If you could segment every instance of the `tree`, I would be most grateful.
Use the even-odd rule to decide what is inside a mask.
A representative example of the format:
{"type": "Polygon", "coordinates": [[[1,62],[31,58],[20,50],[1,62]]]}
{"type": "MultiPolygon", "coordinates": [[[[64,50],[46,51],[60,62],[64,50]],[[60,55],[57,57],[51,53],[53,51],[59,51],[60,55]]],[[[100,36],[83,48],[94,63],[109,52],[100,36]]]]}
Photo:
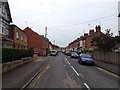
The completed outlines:
{"type": "Polygon", "coordinates": [[[119,42],[120,38],[116,37],[117,38],[113,37],[112,38],[113,33],[110,33],[110,29],[106,29],[106,31],[105,29],[106,33],[97,37],[94,37],[92,41],[93,43],[94,41],[95,45],[97,48],[98,49],[101,51],[112,51],[112,49],[116,44],[120,42],[120,40],[119,42]]]}

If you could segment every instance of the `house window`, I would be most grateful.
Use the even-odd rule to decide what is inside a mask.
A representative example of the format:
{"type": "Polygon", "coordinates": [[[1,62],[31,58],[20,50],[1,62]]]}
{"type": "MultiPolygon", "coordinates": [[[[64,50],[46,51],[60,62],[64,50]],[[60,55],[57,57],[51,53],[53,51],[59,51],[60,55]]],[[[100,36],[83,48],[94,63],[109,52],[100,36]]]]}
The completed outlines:
{"type": "Polygon", "coordinates": [[[2,12],[5,16],[5,6],[3,6],[2,8],[2,12]]]}
{"type": "Polygon", "coordinates": [[[2,32],[5,36],[6,35],[6,31],[5,27],[2,27],[2,32]]]}
{"type": "Polygon", "coordinates": [[[9,30],[6,29],[6,35],[9,35],[9,30]]]}
{"type": "Polygon", "coordinates": [[[25,42],[27,42],[27,36],[25,36],[25,42]]]}
{"type": "Polygon", "coordinates": [[[21,41],[23,41],[23,36],[21,36],[21,41]]]}
{"type": "Polygon", "coordinates": [[[4,35],[4,27],[2,27],[2,32],[4,35]]]}
{"type": "Polygon", "coordinates": [[[16,39],[19,39],[19,32],[16,32],[16,39]]]}
{"type": "Polygon", "coordinates": [[[0,9],[2,5],[2,4],[1,0],[0,3],[0,9]]]}

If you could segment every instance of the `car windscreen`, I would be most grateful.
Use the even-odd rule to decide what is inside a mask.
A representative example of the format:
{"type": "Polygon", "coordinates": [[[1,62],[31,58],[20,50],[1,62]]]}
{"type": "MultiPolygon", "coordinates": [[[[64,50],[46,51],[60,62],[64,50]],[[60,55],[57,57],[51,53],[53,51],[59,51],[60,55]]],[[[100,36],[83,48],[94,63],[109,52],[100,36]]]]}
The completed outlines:
{"type": "Polygon", "coordinates": [[[56,51],[51,51],[51,53],[56,53],[56,51]]]}
{"type": "Polygon", "coordinates": [[[92,57],[88,54],[83,54],[79,57],[86,58],[90,58],[92,57]]]}
{"type": "Polygon", "coordinates": [[[72,53],[72,55],[77,55],[75,56],[79,55],[76,53],[72,53]]]}

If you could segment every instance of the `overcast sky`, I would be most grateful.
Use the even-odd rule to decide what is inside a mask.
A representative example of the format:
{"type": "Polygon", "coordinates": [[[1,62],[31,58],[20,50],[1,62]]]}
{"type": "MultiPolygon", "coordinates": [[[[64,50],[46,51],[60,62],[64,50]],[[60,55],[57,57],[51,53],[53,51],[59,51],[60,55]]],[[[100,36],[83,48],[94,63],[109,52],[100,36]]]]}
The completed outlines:
{"type": "Polygon", "coordinates": [[[98,25],[100,24],[102,28],[102,32],[105,32],[105,28],[106,29],[110,28],[112,33],[114,34],[114,36],[118,34],[118,20],[117,16],[118,12],[118,1],[120,0],[8,0],[11,12],[12,20],[13,18],[13,23],[15,24],[22,29],[26,28],[27,26],[34,30],[36,32],[41,35],[44,35],[44,28],[47,27],[48,27],[48,34],[47,36],[53,44],[54,40],[56,42],[54,43],[60,46],[67,46],[70,42],[84,34],[89,32],[89,28],[94,29],[96,25],[98,25]]]}

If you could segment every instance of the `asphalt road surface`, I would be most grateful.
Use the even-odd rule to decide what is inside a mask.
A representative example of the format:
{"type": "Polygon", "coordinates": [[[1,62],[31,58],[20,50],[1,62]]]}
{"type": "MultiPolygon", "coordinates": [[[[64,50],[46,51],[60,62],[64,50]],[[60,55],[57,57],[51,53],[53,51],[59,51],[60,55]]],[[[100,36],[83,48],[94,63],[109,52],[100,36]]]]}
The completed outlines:
{"type": "Polygon", "coordinates": [[[15,70],[5,74],[4,76],[3,74],[3,87],[6,88],[44,88],[80,88],[84,89],[91,90],[94,88],[108,88],[112,90],[114,88],[119,88],[119,81],[120,77],[103,69],[96,66],[81,65],[79,64],[77,59],[72,59],[68,56],[67,56],[62,53],[58,53],[58,55],[56,56],[49,56],[43,60],[37,61],[23,66],[15,70]],[[9,83],[10,82],[12,83],[9,83]]]}

